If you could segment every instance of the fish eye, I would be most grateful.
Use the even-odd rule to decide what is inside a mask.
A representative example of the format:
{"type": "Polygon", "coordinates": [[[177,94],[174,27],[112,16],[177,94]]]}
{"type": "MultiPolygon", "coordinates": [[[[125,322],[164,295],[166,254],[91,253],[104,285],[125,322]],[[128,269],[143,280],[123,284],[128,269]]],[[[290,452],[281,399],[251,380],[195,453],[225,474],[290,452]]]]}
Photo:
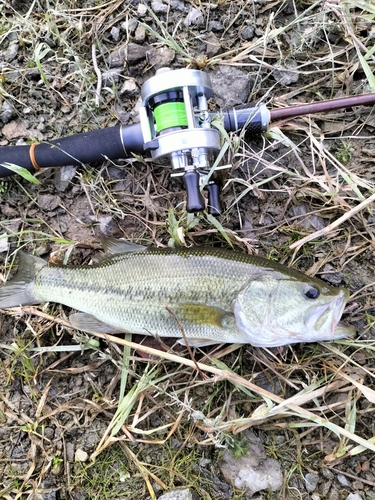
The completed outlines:
{"type": "Polygon", "coordinates": [[[313,300],[318,298],[320,294],[320,292],[318,288],[312,285],[307,285],[304,290],[303,292],[305,297],[309,299],[313,299],[313,300]]]}

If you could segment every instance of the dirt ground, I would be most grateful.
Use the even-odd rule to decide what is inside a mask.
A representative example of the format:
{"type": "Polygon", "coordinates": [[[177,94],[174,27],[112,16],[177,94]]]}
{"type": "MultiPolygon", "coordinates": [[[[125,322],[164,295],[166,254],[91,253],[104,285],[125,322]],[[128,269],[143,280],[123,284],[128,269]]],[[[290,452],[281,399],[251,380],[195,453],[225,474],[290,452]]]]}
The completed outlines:
{"type": "MultiPolygon", "coordinates": [[[[246,346],[207,348],[194,355],[219,371],[203,374],[177,358],[190,359],[190,353],[173,351],[171,360],[161,357],[144,358],[143,352],[64,327],[69,309],[53,303],[31,308],[15,308],[1,313],[0,396],[0,499],[131,499],[157,498],[163,491],[180,486],[192,487],[202,499],[249,498],[225,481],[219,466],[223,446],[239,454],[247,449],[241,434],[249,427],[260,437],[268,456],[279,460],[285,477],[282,491],[258,493],[257,499],[375,499],[373,406],[374,402],[374,215],[370,197],[373,193],[375,115],[371,106],[310,115],[275,124],[271,134],[255,138],[233,133],[221,163],[231,165],[217,174],[222,186],[223,215],[215,219],[204,214],[186,216],[184,190],[180,179],[171,177],[169,163],[140,156],[73,167],[42,169],[36,175],[38,185],[19,176],[0,181],[1,277],[4,281],[14,274],[17,264],[16,250],[21,248],[57,263],[85,264],[96,254],[102,236],[119,237],[147,245],[165,246],[169,244],[231,246],[239,251],[259,254],[349,289],[352,294],[343,318],[357,328],[356,340],[306,344],[270,349],[246,346]],[[299,406],[300,412],[288,410],[267,399],[265,391],[299,406]],[[305,474],[318,474],[316,488],[306,487],[305,474]],[[299,246],[299,240],[325,228],[325,233],[299,246]]],[[[64,0],[59,2],[0,0],[0,146],[20,145],[137,121],[141,86],[161,67],[202,69],[217,83],[209,106],[213,112],[230,104],[264,102],[271,109],[374,91],[374,3],[357,0],[284,1],[244,0],[207,2],[174,0],[161,2],[64,0]]]]}

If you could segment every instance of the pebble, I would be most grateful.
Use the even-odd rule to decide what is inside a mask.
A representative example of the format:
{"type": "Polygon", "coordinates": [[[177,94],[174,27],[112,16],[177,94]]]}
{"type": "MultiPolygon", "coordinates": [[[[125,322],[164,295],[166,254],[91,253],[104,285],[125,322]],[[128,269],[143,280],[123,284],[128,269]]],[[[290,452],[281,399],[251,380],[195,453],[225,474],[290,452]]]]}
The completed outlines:
{"type": "Polygon", "coordinates": [[[54,184],[57,190],[63,192],[67,189],[70,184],[76,173],[76,166],[66,165],[68,166],[63,166],[55,169],[54,176],[54,184]]]}
{"type": "Polygon", "coordinates": [[[146,30],[142,25],[138,25],[135,31],[134,35],[135,41],[141,43],[145,40],[146,34],[146,30]]]}
{"type": "Polygon", "coordinates": [[[250,81],[248,73],[245,72],[234,67],[224,66],[220,66],[211,76],[211,81],[216,102],[222,107],[225,108],[241,104],[246,103],[248,99],[250,90],[250,81]]]}
{"type": "Polygon", "coordinates": [[[305,476],[305,482],[306,490],[309,492],[313,492],[316,488],[319,482],[319,475],[314,473],[307,473],[305,476]]]}
{"type": "Polygon", "coordinates": [[[66,445],[66,455],[68,462],[73,462],[74,460],[74,444],[70,442],[67,442],[66,445]]]}
{"type": "Polygon", "coordinates": [[[208,32],[205,38],[206,50],[207,57],[211,58],[218,54],[221,48],[221,46],[220,42],[217,37],[213,32],[208,32]]]}
{"type": "Polygon", "coordinates": [[[325,227],[325,223],[323,218],[319,216],[312,214],[308,213],[309,211],[308,207],[305,203],[301,203],[294,206],[288,211],[288,217],[298,217],[292,222],[297,226],[310,231],[314,231],[323,229],[325,227]]]}
{"type": "Polygon", "coordinates": [[[52,211],[58,207],[62,202],[61,198],[58,196],[50,194],[42,194],[44,195],[39,195],[37,199],[38,206],[42,209],[46,211],[52,211]]]}
{"type": "Polygon", "coordinates": [[[166,13],[168,10],[168,5],[158,1],[155,1],[151,3],[151,7],[153,11],[157,14],[166,13]]]}
{"type": "Polygon", "coordinates": [[[222,31],[224,30],[224,26],[219,22],[217,21],[210,21],[208,24],[208,31],[222,31]]]}
{"type": "Polygon", "coordinates": [[[322,269],[322,273],[320,277],[326,281],[327,281],[333,285],[340,285],[344,277],[344,275],[342,272],[336,271],[334,267],[330,264],[325,264],[322,269]]]}
{"type": "Polygon", "coordinates": [[[171,0],[170,3],[172,9],[174,10],[178,10],[182,12],[185,11],[185,3],[180,0],[171,0]]]}
{"type": "Polygon", "coordinates": [[[127,47],[127,61],[132,63],[135,62],[139,61],[145,58],[147,53],[151,50],[149,46],[140,45],[133,43],[129,43],[127,47]]]}
{"type": "Polygon", "coordinates": [[[56,500],[57,496],[57,491],[61,488],[59,488],[54,484],[47,480],[43,481],[38,489],[39,490],[37,495],[33,495],[34,498],[37,498],[41,500],[56,500]]]}
{"type": "Polygon", "coordinates": [[[246,40],[251,40],[254,36],[254,29],[250,26],[248,26],[242,30],[241,33],[242,38],[243,38],[246,40]]]}
{"type": "Polygon", "coordinates": [[[291,85],[289,84],[294,83],[298,82],[299,78],[299,74],[298,70],[294,69],[297,67],[297,63],[293,61],[291,61],[287,67],[281,69],[277,69],[273,71],[272,75],[277,82],[282,84],[285,85],[291,85]]]}
{"type": "Polygon", "coordinates": [[[148,8],[147,7],[147,6],[141,3],[139,3],[137,9],[137,14],[139,17],[143,17],[146,16],[148,8]]]}
{"type": "Polygon", "coordinates": [[[264,490],[276,492],[282,488],[283,478],[281,467],[278,461],[272,458],[267,458],[265,450],[259,438],[255,436],[256,435],[249,431],[243,434],[248,438],[248,450],[246,454],[240,458],[234,458],[232,454],[227,449],[224,453],[223,458],[219,465],[221,471],[226,481],[233,485],[234,488],[245,491],[250,497],[259,491],[264,490]]]}
{"type": "Polygon", "coordinates": [[[204,25],[204,18],[202,14],[198,9],[194,8],[192,8],[187,15],[184,21],[184,26],[189,26],[194,25],[199,27],[204,25]]]}
{"type": "Polygon", "coordinates": [[[159,497],[159,499],[157,500],[199,500],[199,498],[195,492],[191,489],[190,488],[187,488],[183,489],[177,489],[171,490],[163,495],[159,497]]]}
{"type": "Polygon", "coordinates": [[[167,67],[171,64],[175,57],[175,51],[167,47],[161,47],[157,48],[153,47],[147,51],[147,59],[148,61],[155,71],[163,67],[167,67]]]}
{"type": "MultiPolygon", "coordinates": [[[[120,25],[121,29],[125,31],[127,33],[134,34],[135,31],[138,25],[138,23],[136,19],[135,18],[131,18],[126,21],[122,22],[120,25]]],[[[141,5],[143,4],[138,4],[141,5]]]]}
{"type": "Polygon", "coordinates": [[[75,452],[75,462],[86,462],[88,459],[88,453],[83,450],[79,448],[77,448],[75,452]]]}
{"type": "Polygon", "coordinates": [[[9,63],[15,59],[18,53],[19,49],[19,44],[17,43],[11,43],[3,56],[5,61],[9,63]]]}
{"type": "Polygon", "coordinates": [[[117,43],[119,41],[120,37],[120,29],[114,26],[111,29],[110,33],[113,40],[117,43]]]}
{"type": "Polygon", "coordinates": [[[0,253],[5,252],[7,252],[9,249],[9,247],[7,233],[4,233],[0,235],[0,253]]]}
{"type": "Polygon", "coordinates": [[[4,102],[0,109],[0,121],[5,124],[10,122],[12,119],[16,114],[15,110],[12,105],[11,106],[8,102],[4,101],[4,102]]]}
{"type": "Polygon", "coordinates": [[[1,130],[2,133],[6,139],[11,140],[23,138],[36,138],[41,139],[43,138],[41,134],[38,130],[34,129],[29,129],[24,122],[15,121],[13,120],[3,126],[1,130]]]}
{"type": "Polygon", "coordinates": [[[358,493],[350,493],[347,497],[347,499],[345,500],[363,500],[363,497],[358,493]]]}
{"type": "Polygon", "coordinates": [[[125,94],[130,96],[137,95],[139,91],[138,86],[135,79],[131,78],[127,79],[126,79],[123,85],[120,90],[120,95],[125,94]]]}

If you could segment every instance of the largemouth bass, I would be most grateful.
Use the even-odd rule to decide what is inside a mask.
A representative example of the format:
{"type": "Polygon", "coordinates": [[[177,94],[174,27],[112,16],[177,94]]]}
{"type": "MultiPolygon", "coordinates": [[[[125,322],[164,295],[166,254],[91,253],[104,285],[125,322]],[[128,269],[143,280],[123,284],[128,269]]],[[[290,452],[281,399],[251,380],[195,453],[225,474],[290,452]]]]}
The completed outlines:
{"type": "Polygon", "coordinates": [[[90,332],[118,333],[125,332],[167,337],[182,337],[180,324],[190,345],[199,346],[220,343],[248,343],[254,346],[272,347],[295,343],[337,339],[353,335],[355,328],[338,323],[349,295],[348,290],[333,287],[318,279],[309,277],[294,269],[260,257],[217,248],[167,249],[148,248],[121,241],[109,240],[106,244],[106,257],[100,263],[81,267],[59,266],[51,265],[39,257],[20,253],[20,267],[13,280],[0,287],[0,308],[5,308],[51,302],[63,304],[82,312],[71,315],[70,320],[73,327],[90,332]]]}

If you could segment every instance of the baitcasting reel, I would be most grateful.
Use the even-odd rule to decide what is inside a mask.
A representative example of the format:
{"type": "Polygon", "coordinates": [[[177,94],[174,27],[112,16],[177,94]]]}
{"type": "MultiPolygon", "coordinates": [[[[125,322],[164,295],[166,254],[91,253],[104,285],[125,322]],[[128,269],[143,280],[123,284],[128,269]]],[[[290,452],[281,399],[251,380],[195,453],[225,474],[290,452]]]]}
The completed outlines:
{"type": "Polygon", "coordinates": [[[149,151],[153,159],[164,157],[169,157],[173,171],[172,175],[182,175],[187,194],[186,208],[187,212],[198,212],[205,209],[205,201],[201,192],[202,185],[208,192],[208,200],[207,211],[215,216],[222,212],[219,196],[219,186],[212,180],[207,180],[213,159],[218,153],[220,149],[220,136],[219,131],[211,126],[210,118],[207,101],[212,95],[212,89],[210,79],[206,73],[196,70],[180,70],[172,71],[168,68],[162,68],[157,71],[155,76],[146,81],[142,87],[142,100],[143,104],[140,110],[140,119],[145,151],[149,151]]]}
{"type": "MultiPolygon", "coordinates": [[[[32,172],[45,167],[56,167],[66,165],[78,165],[130,157],[134,154],[150,153],[153,159],[167,157],[172,165],[172,175],[181,175],[187,191],[186,211],[191,212],[198,212],[207,208],[202,192],[204,188],[208,193],[207,211],[215,216],[221,213],[221,206],[219,196],[219,187],[210,177],[214,159],[220,150],[220,134],[213,121],[219,113],[209,113],[207,102],[213,93],[208,73],[197,70],[185,69],[173,70],[164,67],[142,85],[142,106],[140,110],[140,122],[130,125],[110,127],[56,139],[49,142],[35,143],[30,146],[0,146],[0,178],[14,174],[14,164],[32,172]]],[[[243,129],[249,137],[266,131],[270,123],[308,114],[323,112],[363,105],[375,105],[375,93],[372,93],[276,109],[269,111],[265,104],[249,105],[223,110],[219,114],[223,127],[228,133],[243,129]]]]}

